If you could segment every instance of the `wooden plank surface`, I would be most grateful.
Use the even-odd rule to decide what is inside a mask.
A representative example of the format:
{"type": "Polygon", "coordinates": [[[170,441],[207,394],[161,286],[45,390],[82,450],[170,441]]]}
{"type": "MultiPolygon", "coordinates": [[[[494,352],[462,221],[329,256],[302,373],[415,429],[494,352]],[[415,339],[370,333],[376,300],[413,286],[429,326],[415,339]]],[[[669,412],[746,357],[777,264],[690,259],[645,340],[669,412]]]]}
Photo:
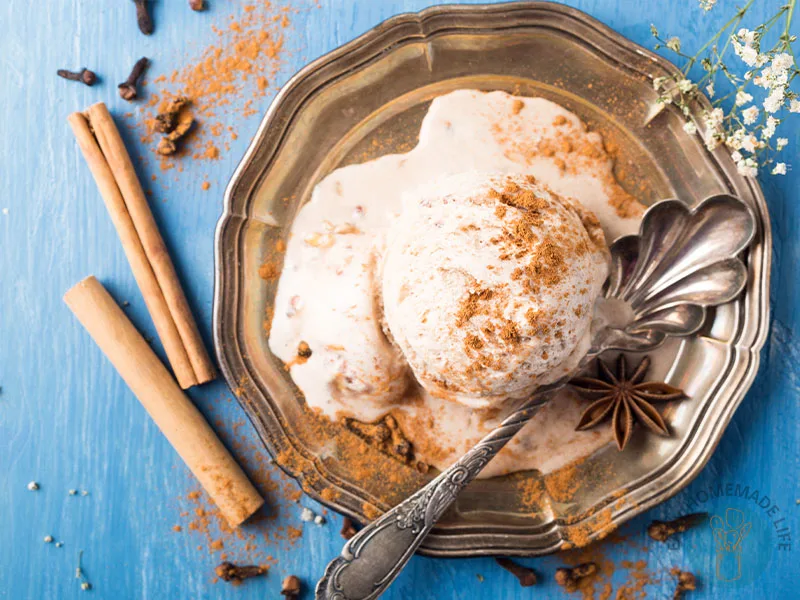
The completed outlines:
{"type": "MultiPolygon", "coordinates": [[[[301,523],[299,505],[322,509],[305,498],[297,506],[269,488],[271,520],[247,529],[254,541],[222,539],[232,560],[255,554],[244,545],[251,542],[278,561],[266,578],[235,588],[211,580],[221,554],[210,550],[218,532],[173,531],[173,526],[194,520],[193,479],[111,367],[61,302],[62,292],[91,272],[105,283],[146,336],[156,336],[112,226],[66,122],[67,113],[104,100],[118,116],[130,109],[117,95],[116,84],[140,55],[153,58],[152,78],[191,61],[215,36],[210,26],[242,12],[247,0],[209,0],[211,11],[194,15],[181,0],[155,1],[156,34],[145,38],[134,28],[131,2],[64,0],[6,0],[0,10],[0,266],[0,599],[83,598],[74,574],[79,549],[96,598],[277,598],[282,576],[292,572],[311,585],[341,546],[339,517],[331,514],[325,527],[301,523]],[[95,67],[104,79],[92,89],[55,78],[57,67],[95,67]],[[293,543],[274,539],[288,527],[303,528],[303,536],[293,543]],[[64,543],[60,548],[42,541],[47,534],[64,543]],[[32,479],[41,483],[36,493],[25,488],[32,479]],[[70,497],[69,488],[90,492],[70,497]]],[[[698,572],[704,585],[692,598],[796,598],[799,532],[798,499],[800,345],[797,340],[800,299],[797,265],[800,260],[800,164],[785,177],[763,179],[772,216],[775,241],[772,294],[773,320],[758,379],[735,416],[710,464],[687,490],[622,529],[627,541],[603,545],[602,554],[618,566],[613,580],[618,588],[631,578],[621,561],[647,560],[648,568],[661,572],[675,565],[698,572]],[[696,531],[673,545],[647,543],[643,530],[650,519],[672,517],[692,509],[722,513],[738,501],[703,496],[719,483],[758,489],[758,499],[743,503],[764,528],[743,544],[743,559],[758,575],[727,583],[718,579],[710,531],[696,531]],[[776,529],[790,527],[791,549],[780,548],[776,529]],[[770,522],[785,517],[772,532],[770,522]],[[766,515],[777,505],[779,517],[766,515]]],[[[273,93],[253,104],[257,114],[220,116],[240,134],[218,161],[186,162],[184,171],[162,174],[153,160],[139,166],[146,181],[154,174],[152,205],[203,333],[209,342],[213,283],[213,231],[220,212],[222,192],[273,93]],[[208,191],[200,190],[203,179],[212,183],[208,191]]],[[[541,573],[542,585],[525,591],[490,559],[438,560],[415,558],[385,598],[563,598],[551,575],[561,558],[523,560],[541,573]]],[[[425,7],[425,0],[293,0],[279,84],[305,63],[397,13],[425,7]]],[[[698,47],[734,8],[732,0],[720,0],[712,14],[705,16],[694,1],[579,0],[571,3],[639,42],[650,46],[649,23],[681,37],[686,48],[698,47]]],[[[258,459],[257,439],[229,390],[219,381],[190,393],[240,458],[258,459]]],[[[646,588],[649,598],[670,598],[673,582],[667,576],[646,588]]],[[[791,143],[786,155],[796,157],[800,120],[796,117],[783,128],[791,143]]],[[[756,5],[750,25],[757,25],[778,6],[778,1],[764,0],[756,5]]],[[[135,154],[148,153],[133,130],[125,135],[135,154]]],[[[261,467],[280,486],[279,474],[261,467]]]]}

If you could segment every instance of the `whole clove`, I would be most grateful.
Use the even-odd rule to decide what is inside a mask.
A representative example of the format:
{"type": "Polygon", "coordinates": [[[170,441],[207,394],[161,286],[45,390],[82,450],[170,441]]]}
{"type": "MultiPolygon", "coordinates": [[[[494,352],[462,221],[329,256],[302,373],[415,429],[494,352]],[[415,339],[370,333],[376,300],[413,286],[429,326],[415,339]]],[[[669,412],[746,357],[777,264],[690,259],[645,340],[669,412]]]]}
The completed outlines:
{"type": "Polygon", "coordinates": [[[354,419],[344,417],[343,422],[344,426],[355,433],[360,437],[371,443],[381,446],[391,437],[391,433],[389,429],[383,422],[371,423],[363,423],[354,419]]]}
{"type": "Polygon", "coordinates": [[[497,564],[508,571],[517,578],[522,588],[523,587],[529,587],[537,584],[538,580],[535,572],[531,569],[519,564],[509,558],[501,557],[494,557],[497,564]]]}
{"type": "Polygon", "coordinates": [[[307,342],[302,341],[298,344],[297,355],[301,358],[307,359],[311,357],[312,351],[310,347],[307,342]]]}
{"type": "Polygon", "coordinates": [[[126,81],[118,85],[119,94],[124,100],[131,101],[137,98],[137,83],[149,65],[149,60],[145,57],[141,57],[135,64],[126,81]]]}
{"type": "Polygon", "coordinates": [[[148,35],[152,34],[154,30],[153,22],[149,13],[148,4],[148,0],[133,0],[136,7],[137,23],[140,30],[143,34],[148,35]]]}
{"type": "Polygon", "coordinates": [[[354,523],[350,517],[344,517],[342,527],[340,533],[343,539],[348,540],[355,536],[357,532],[356,528],[354,523]]]}
{"type": "Polygon", "coordinates": [[[162,139],[159,143],[156,150],[160,154],[165,156],[173,154],[177,151],[177,141],[183,137],[187,133],[194,123],[194,119],[192,115],[189,111],[184,110],[179,112],[173,128],[162,139]]]}
{"type": "Polygon", "coordinates": [[[247,579],[263,575],[268,571],[268,567],[249,565],[251,566],[238,566],[227,561],[222,563],[215,568],[216,575],[224,581],[237,584],[247,579]]]}
{"type": "Polygon", "coordinates": [[[593,562],[583,563],[571,568],[563,567],[556,570],[555,577],[556,582],[563,587],[569,593],[577,591],[580,583],[583,579],[593,576],[597,573],[597,565],[593,562]]]}
{"type": "Polygon", "coordinates": [[[84,68],[79,71],[75,72],[64,69],[57,70],[57,75],[67,80],[81,82],[90,87],[96,83],[97,77],[95,73],[88,69],[84,68]]]}
{"type": "Polygon", "coordinates": [[[673,596],[673,600],[679,600],[684,597],[684,592],[689,591],[697,590],[697,581],[696,577],[693,573],[679,570],[681,569],[674,568],[670,572],[677,577],[677,585],[673,596]]]}
{"type": "Polygon", "coordinates": [[[387,415],[384,420],[391,433],[391,439],[389,451],[393,455],[403,461],[407,461],[411,456],[412,446],[409,440],[405,437],[396,420],[392,415],[387,415]]]}
{"type": "Polygon", "coordinates": [[[708,517],[708,513],[692,513],[675,519],[670,521],[661,521],[655,520],[648,526],[647,531],[648,535],[655,541],[666,542],[671,536],[685,531],[693,527],[706,521],[708,517]]]}
{"type": "Polygon", "coordinates": [[[381,421],[374,423],[365,423],[349,418],[345,418],[341,421],[345,428],[349,429],[368,442],[378,447],[380,451],[406,464],[410,463],[422,472],[427,472],[428,466],[421,463],[417,464],[413,461],[414,456],[412,444],[402,431],[395,418],[391,415],[386,415],[381,421]]]}
{"type": "Polygon", "coordinates": [[[301,583],[298,577],[290,575],[283,580],[280,594],[287,598],[291,598],[295,599],[298,598],[301,590],[301,583]]]}
{"type": "Polygon", "coordinates": [[[203,11],[205,8],[205,1],[203,0],[189,0],[189,4],[191,9],[195,11],[203,11]]]}
{"type": "Polygon", "coordinates": [[[155,128],[157,132],[167,134],[173,131],[177,125],[179,115],[185,106],[189,105],[189,99],[183,96],[179,96],[171,100],[165,109],[156,116],[155,128]]]}

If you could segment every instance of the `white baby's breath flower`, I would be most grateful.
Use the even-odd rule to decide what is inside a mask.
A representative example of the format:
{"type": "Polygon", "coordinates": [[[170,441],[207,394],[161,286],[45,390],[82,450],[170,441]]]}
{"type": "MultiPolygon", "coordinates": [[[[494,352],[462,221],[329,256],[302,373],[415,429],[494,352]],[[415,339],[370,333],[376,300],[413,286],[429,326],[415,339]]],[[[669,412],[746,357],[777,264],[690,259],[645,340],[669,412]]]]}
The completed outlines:
{"type": "Polygon", "coordinates": [[[775,88],[763,102],[763,106],[766,111],[770,113],[774,113],[782,106],[785,95],[785,90],[782,88],[775,88]]]}
{"type": "Polygon", "coordinates": [[[737,106],[741,106],[751,101],[753,98],[751,94],[747,93],[742,90],[739,90],[736,95],[735,99],[735,103],[737,106]]]}
{"type": "Polygon", "coordinates": [[[707,12],[713,9],[717,1],[718,0],[699,0],[699,5],[701,9],[707,12]]]}
{"type": "Polygon", "coordinates": [[[773,68],[780,70],[785,71],[789,69],[794,65],[794,61],[791,54],[784,52],[776,54],[772,59],[771,64],[773,68]]]}
{"type": "Polygon", "coordinates": [[[763,69],[760,75],[754,78],[753,82],[757,85],[766,89],[774,89],[786,86],[788,82],[788,75],[786,70],[777,68],[771,65],[763,69]]]}
{"type": "Polygon", "coordinates": [[[770,139],[774,134],[777,126],[779,122],[775,117],[769,116],[766,121],[766,123],[762,131],[762,139],[770,139]]]}
{"type": "Polygon", "coordinates": [[[687,134],[692,135],[696,134],[697,130],[695,123],[691,121],[687,121],[683,126],[683,129],[687,134]]]}
{"type": "Polygon", "coordinates": [[[691,80],[687,79],[682,79],[677,82],[677,87],[681,93],[686,93],[690,91],[695,87],[691,80]]]}
{"type": "Polygon", "coordinates": [[[789,111],[793,113],[800,113],[800,100],[796,99],[792,99],[790,102],[789,107],[789,111]]]}
{"type": "Polygon", "coordinates": [[[734,44],[734,49],[735,53],[739,56],[746,65],[753,67],[757,65],[758,59],[758,53],[753,47],[749,46],[735,45],[734,44]]]}
{"type": "Polygon", "coordinates": [[[675,52],[680,52],[681,48],[681,40],[677,37],[670,37],[666,42],[666,47],[671,50],[675,52]]]}
{"type": "Polygon", "coordinates": [[[752,158],[748,157],[737,163],[737,170],[741,175],[745,176],[756,177],[758,173],[757,162],[752,158]]]}
{"type": "Polygon", "coordinates": [[[755,106],[751,106],[741,112],[744,124],[748,125],[755,123],[758,117],[759,113],[759,109],[755,106]]]}
{"type": "Polygon", "coordinates": [[[725,141],[726,145],[730,148],[734,150],[740,150],[743,146],[743,140],[746,134],[746,130],[743,128],[739,128],[729,135],[725,141]]]}
{"type": "Polygon", "coordinates": [[[718,107],[704,113],[704,117],[706,124],[709,128],[715,129],[719,127],[722,123],[724,118],[724,111],[718,107]]]}
{"type": "Polygon", "coordinates": [[[787,144],[788,146],[788,141],[790,141],[786,138],[777,138],[776,141],[776,149],[779,151],[786,147],[787,144]]]}
{"type": "Polygon", "coordinates": [[[715,90],[713,81],[706,86],[706,91],[709,97],[714,97],[715,90]]]}
{"type": "Polygon", "coordinates": [[[755,152],[758,146],[758,139],[753,135],[747,135],[742,138],[741,144],[741,148],[751,153],[755,152]]]}
{"type": "Polygon", "coordinates": [[[735,37],[744,44],[748,46],[752,46],[755,42],[757,38],[757,33],[748,29],[744,28],[740,28],[735,37]]]}
{"type": "Polygon", "coordinates": [[[754,74],[753,71],[750,70],[746,72],[745,71],[744,78],[747,82],[748,81],[752,79],[754,74]]]}
{"type": "Polygon", "coordinates": [[[771,172],[774,175],[785,175],[787,170],[787,168],[786,163],[780,162],[775,165],[771,172]]]}
{"type": "Polygon", "coordinates": [[[731,153],[731,157],[733,161],[737,164],[743,160],[743,156],[739,151],[735,151],[731,153]]]}
{"type": "Polygon", "coordinates": [[[665,82],[670,78],[666,77],[661,76],[663,77],[657,77],[653,79],[653,87],[655,91],[659,91],[665,82]]]}

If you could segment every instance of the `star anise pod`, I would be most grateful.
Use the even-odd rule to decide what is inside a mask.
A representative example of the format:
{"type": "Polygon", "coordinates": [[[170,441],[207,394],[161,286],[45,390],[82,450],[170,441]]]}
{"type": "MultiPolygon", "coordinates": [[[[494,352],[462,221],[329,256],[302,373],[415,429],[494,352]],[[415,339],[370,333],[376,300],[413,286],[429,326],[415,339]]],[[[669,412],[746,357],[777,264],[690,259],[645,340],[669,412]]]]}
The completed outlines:
{"type": "Polygon", "coordinates": [[[604,361],[597,359],[599,377],[577,377],[570,382],[580,395],[593,401],[585,410],[575,430],[583,430],[591,428],[606,420],[610,417],[616,442],[619,450],[623,450],[629,442],[636,420],[655,433],[665,436],[669,436],[669,430],[661,415],[652,404],[656,402],[666,402],[685,398],[683,391],[662,382],[642,382],[651,363],[649,357],[645,356],[630,376],[628,374],[628,365],[624,354],[620,354],[617,363],[617,370],[615,374],[604,361]]]}

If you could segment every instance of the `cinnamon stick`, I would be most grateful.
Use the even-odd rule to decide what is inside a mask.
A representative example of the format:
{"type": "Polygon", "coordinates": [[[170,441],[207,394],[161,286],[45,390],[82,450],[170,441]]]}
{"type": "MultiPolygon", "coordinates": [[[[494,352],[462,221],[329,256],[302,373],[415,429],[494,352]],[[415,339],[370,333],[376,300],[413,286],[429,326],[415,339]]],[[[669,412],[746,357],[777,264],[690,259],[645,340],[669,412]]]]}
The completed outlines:
{"type": "Polygon", "coordinates": [[[155,326],[175,375],[181,387],[185,389],[198,383],[189,358],[156,277],[126,206],[118,186],[85,116],[81,113],[72,113],[68,118],[77,139],[79,146],[92,173],[113,222],[136,281],[155,326]]]}
{"type": "Polygon", "coordinates": [[[90,167],[117,230],[125,251],[178,381],[183,389],[215,379],[216,372],[204,345],[173,266],[127,151],[111,116],[103,102],[88,107],[86,114],[74,113],[67,118],[78,140],[79,145],[90,167]]]}
{"type": "Polygon", "coordinates": [[[217,505],[231,526],[238,526],[263,504],[263,499],[216,435],[202,415],[180,388],[147,343],[106,290],[94,277],[90,276],[77,284],[65,294],[64,301],[112,363],[159,428],[217,505]]]}

